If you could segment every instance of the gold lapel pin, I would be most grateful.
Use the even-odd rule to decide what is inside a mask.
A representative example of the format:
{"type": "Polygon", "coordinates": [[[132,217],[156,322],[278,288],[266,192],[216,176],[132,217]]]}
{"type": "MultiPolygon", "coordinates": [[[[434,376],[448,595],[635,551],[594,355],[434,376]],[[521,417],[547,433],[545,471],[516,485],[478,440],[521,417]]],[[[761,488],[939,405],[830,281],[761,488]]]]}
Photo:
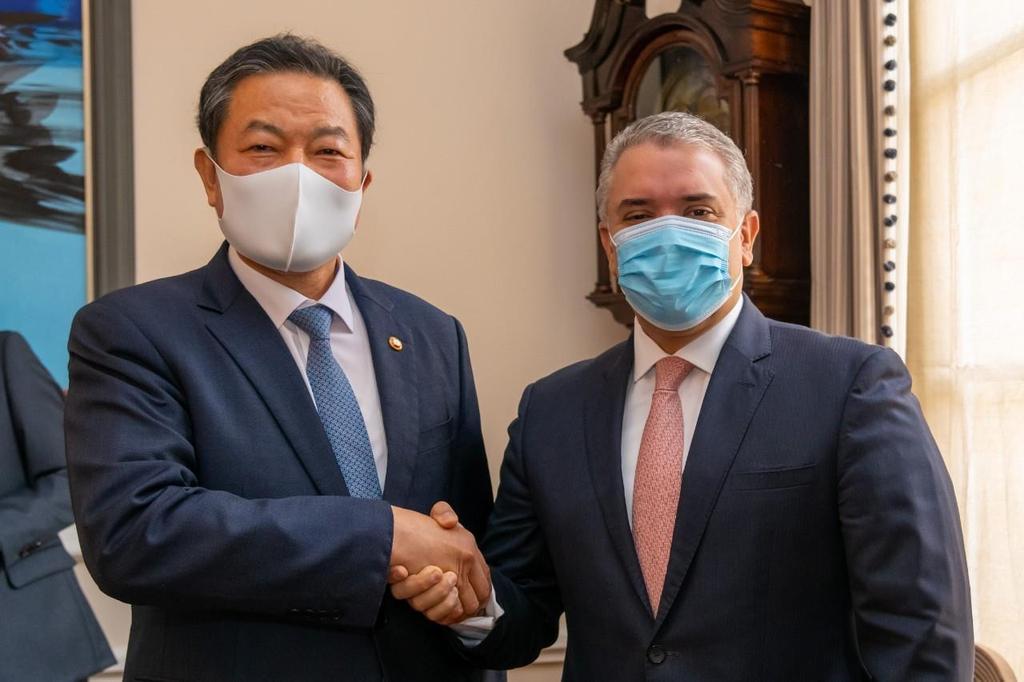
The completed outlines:
{"type": "Polygon", "coordinates": [[[388,344],[394,351],[401,352],[404,347],[402,340],[395,336],[390,336],[388,340],[388,344]]]}

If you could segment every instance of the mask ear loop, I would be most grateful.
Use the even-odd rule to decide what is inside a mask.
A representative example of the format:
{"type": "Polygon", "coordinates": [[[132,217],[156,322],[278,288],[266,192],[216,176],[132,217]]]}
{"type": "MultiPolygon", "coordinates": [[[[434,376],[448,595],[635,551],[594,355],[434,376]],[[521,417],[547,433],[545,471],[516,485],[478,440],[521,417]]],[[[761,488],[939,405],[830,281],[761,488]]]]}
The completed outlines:
{"type": "MultiPolygon", "coordinates": [[[[744,269],[741,264],[739,277],[734,280],[732,285],[729,290],[728,296],[731,296],[736,287],[742,283],[744,279],[744,269]]],[[[727,242],[731,244],[731,242],[740,231],[745,223],[746,215],[744,217],[730,235],[727,242]]],[[[732,279],[731,274],[729,279],[732,279]]]]}
{"type": "Polygon", "coordinates": [[[730,234],[727,240],[730,243],[734,237],[740,232],[745,222],[745,216],[737,226],[730,234]]]}
{"type": "Polygon", "coordinates": [[[226,174],[230,175],[223,169],[215,159],[212,152],[209,148],[204,146],[203,149],[204,152],[211,162],[214,164],[215,168],[226,174]]]}

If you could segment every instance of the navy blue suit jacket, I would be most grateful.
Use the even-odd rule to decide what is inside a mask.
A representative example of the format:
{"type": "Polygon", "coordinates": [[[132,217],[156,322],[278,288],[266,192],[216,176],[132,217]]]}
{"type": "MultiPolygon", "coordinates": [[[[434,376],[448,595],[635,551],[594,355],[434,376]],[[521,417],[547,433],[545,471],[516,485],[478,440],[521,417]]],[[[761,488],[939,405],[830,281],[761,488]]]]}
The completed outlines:
{"type": "Polygon", "coordinates": [[[697,680],[704,682],[890,680],[971,680],[973,649],[968,584],[957,508],[949,477],[913,395],[907,370],[893,351],[768,320],[748,300],[720,355],[705,396],[683,476],[677,520],[662,603],[653,615],[627,521],[620,464],[621,423],[634,360],[631,340],[596,358],[564,369],[527,387],[511,429],[498,495],[484,548],[493,569],[497,596],[506,613],[489,637],[466,655],[480,663],[499,667],[524,665],[554,640],[563,607],[567,618],[568,644],[564,680],[584,681],[697,680]]]}
{"type": "Polygon", "coordinates": [[[391,504],[427,513],[436,500],[450,500],[466,528],[481,536],[493,501],[464,331],[455,319],[407,293],[345,271],[346,280],[368,329],[389,451],[383,501],[350,498],[308,390],[277,329],[232,272],[223,247],[207,266],[192,272],[113,293],[85,307],[75,318],[70,340],[70,384],[65,420],[71,490],[86,563],[101,589],[134,607],[126,680],[279,681],[468,680],[477,675],[446,644],[446,632],[385,593],[393,526],[391,504]],[[388,345],[391,335],[404,341],[401,352],[388,345]]]}
{"type": "Polygon", "coordinates": [[[18,333],[0,332],[0,682],[68,680],[83,679],[116,662],[95,618],[78,585],[73,570],[75,563],[58,538],[58,532],[72,523],[63,434],[63,398],[61,390],[18,333]]]}

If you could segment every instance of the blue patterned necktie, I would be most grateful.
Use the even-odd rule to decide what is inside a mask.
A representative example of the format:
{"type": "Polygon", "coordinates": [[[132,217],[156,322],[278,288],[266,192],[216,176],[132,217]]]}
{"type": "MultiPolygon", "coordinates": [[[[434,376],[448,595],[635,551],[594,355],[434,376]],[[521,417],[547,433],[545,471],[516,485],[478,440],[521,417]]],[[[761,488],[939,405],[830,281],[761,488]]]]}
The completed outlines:
{"type": "Polygon", "coordinates": [[[351,497],[378,499],[382,497],[380,483],[365,423],[350,382],[333,355],[330,342],[330,330],[333,312],[320,304],[293,311],[288,319],[308,334],[310,341],[307,359],[306,373],[320,418],[351,497]]]}

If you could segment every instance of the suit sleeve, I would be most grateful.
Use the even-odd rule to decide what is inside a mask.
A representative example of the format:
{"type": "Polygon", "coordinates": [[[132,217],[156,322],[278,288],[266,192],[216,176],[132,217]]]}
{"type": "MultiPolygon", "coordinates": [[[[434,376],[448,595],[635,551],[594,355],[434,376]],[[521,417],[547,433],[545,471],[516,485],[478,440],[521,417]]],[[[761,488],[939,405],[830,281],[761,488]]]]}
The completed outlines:
{"type": "Polygon", "coordinates": [[[890,350],[879,350],[865,360],[850,390],[844,411],[838,463],[838,492],[839,514],[846,552],[857,639],[863,664],[874,680],[971,680],[973,664],[973,640],[969,588],[958,510],[950,478],[911,389],[910,377],[900,358],[890,350]]]}
{"type": "Polygon", "coordinates": [[[459,400],[460,408],[455,439],[451,449],[453,461],[449,501],[464,526],[474,534],[478,543],[482,542],[488,519],[493,506],[493,495],[489,470],[482,434],[478,402],[465,333],[458,320],[453,320],[458,340],[459,376],[459,400]]]}
{"type": "Polygon", "coordinates": [[[0,553],[8,569],[28,554],[54,538],[59,531],[72,523],[71,505],[67,480],[63,428],[63,396],[57,385],[20,335],[11,333],[0,338],[0,359],[12,424],[20,458],[28,486],[0,498],[0,553]]]}
{"type": "Polygon", "coordinates": [[[535,660],[542,650],[557,639],[563,604],[546,541],[533,505],[525,451],[525,435],[532,387],[528,387],[521,400],[518,417],[509,427],[509,442],[502,465],[499,489],[483,549],[490,566],[496,597],[504,612],[489,635],[480,644],[470,647],[459,645],[463,655],[476,665],[496,669],[507,669],[524,666],[535,660]]]}
{"type": "Polygon", "coordinates": [[[174,608],[219,609],[287,616],[343,626],[368,627],[375,623],[384,592],[393,531],[390,506],[384,501],[335,496],[299,496],[270,499],[248,499],[199,485],[200,455],[194,450],[186,398],[156,347],[129,318],[101,301],[84,308],[74,320],[70,341],[70,387],[65,418],[71,490],[85,561],[101,590],[122,601],[174,608]]]}

